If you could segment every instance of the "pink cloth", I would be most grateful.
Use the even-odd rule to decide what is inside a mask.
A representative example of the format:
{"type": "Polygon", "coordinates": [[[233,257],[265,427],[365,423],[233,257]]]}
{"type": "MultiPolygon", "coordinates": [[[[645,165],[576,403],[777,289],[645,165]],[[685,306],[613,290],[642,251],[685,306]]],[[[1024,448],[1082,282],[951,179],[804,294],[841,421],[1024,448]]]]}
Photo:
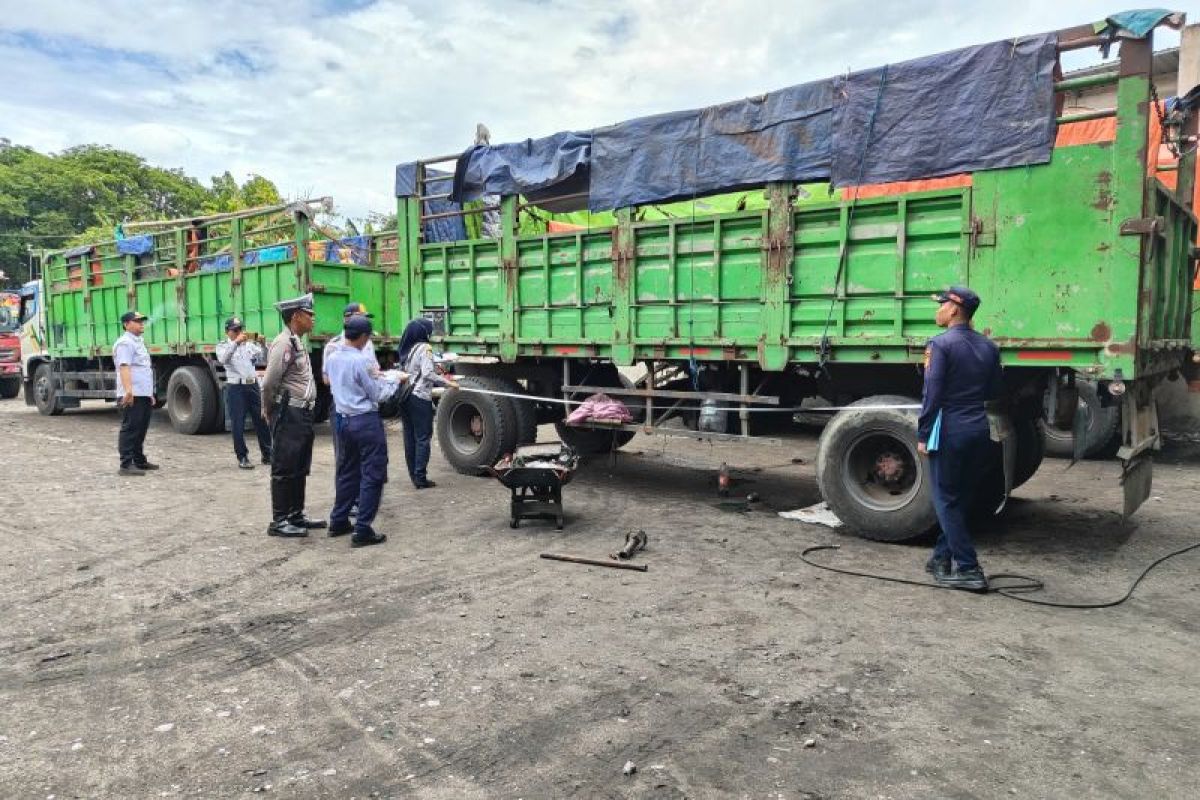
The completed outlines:
{"type": "Polygon", "coordinates": [[[589,397],[568,416],[566,421],[568,425],[577,425],[590,421],[628,423],[632,421],[632,417],[627,407],[620,401],[600,392],[589,397]]]}

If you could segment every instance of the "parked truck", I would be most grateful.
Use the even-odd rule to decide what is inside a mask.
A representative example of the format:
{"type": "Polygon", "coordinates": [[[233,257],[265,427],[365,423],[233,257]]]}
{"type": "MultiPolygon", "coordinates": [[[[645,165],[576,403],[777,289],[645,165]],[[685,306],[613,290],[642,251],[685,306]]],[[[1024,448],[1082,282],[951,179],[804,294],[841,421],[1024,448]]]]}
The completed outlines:
{"type": "MultiPolygon", "coordinates": [[[[331,205],[326,199],[212,217],[127,226],[125,238],[43,254],[40,279],[23,290],[27,337],[32,343],[23,368],[27,402],[46,415],[58,415],[87,401],[115,401],[116,376],[111,359],[112,343],[121,332],[120,315],[132,308],[149,315],[144,336],[155,369],[156,393],[176,431],[190,435],[224,430],[223,367],[215,358],[215,345],[224,338],[224,320],[239,315],[249,330],[273,338],[283,327],[274,303],[312,291],[317,325],[308,339],[315,369],[320,370],[321,348],[328,337],[340,332],[344,306],[353,299],[366,304],[375,317],[377,353],[388,364],[408,317],[398,271],[395,236],[346,236],[318,231],[317,214],[331,205]]],[[[320,385],[317,413],[322,419],[329,409],[329,391],[320,385]]]]}
{"type": "Polygon", "coordinates": [[[970,284],[985,298],[974,323],[1001,348],[1007,390],[991,416],[999,446],[977,505],[988,512],[1037,470],[1043,455],[1042,421],[1083,432],[1090,422],[1084,381],[1104,406],[1121,406],[1119,449],[1127,515],[1148,496],[1159,434],[1152,391],[1160,381],[1197,366],[1191,337],[1195,251],[1195,92],[1167,106],[1156,98],[1150,79],[1153,30],[1130,31],[1113,21],[963,50],[846,77],[721,106],[401,164],[397,170],[401,284],[414,311],[435,319],[441,344],[459,353],[463,388],[442,398],[435,425],[442,454],[460,472],[477,473],[552,420],[564,440],[588,452],[618,448],[638,433],[743,441],[773,431],[805,398],[820,396],[842,407],[821,434],[815,475],[823,497],[849,527],[871,538],[899,541],[935,525],[928,466],[917,450],[915,424],[925,343],[936,333],[930,294],[951,284],[970,284]],[[660,202],[744,187],[758,181],[766,208],[654,219],[642,212],[660,202]],[[564,405],[601,391],[623,399],[636,417],[629,425],[574,427],[563,423],[564,405]],[[1087,47],[1119,47],[1119,59],[1097,74],[1064,81],[1058,54],[1087,47]],[[605,221],[565,232],[522,233],[525,216],[583,209],[605,221]],[[1115,84],[1115,107],[1064,114],[1062,99],[1073,90],[1115,84]],[[809,149],[832,148],[832,168],[821,160],[811,175],[846,187],[826,202],[801,179],[809,149]],[[1175,190],[1158,180],[1146,152],[1163,140],[1180,153],[1175,190]],[[445,223],[487,213],[500,215],[499,238],[469,238],[445,223]],[[1024,147],[1027,134],[1047,148],[1039,157],[995,157],[991,145],[1024,147]],[[911,151],[926,164],[876,164],[911,151]],[[1113,120],[1109,136],[1082,130],[1096,120],[1113,120]],[[644,375],[631,386],[622,373],[636,364],[644,375]],[[960,113],[946,100],[987,103],[960,113]],[[921,120],[929,104],[942,122],[921,120]]]}
{"type": "Polygon", "coordinates": [[[21,353],[19,332],[19,324],[20,297],[18,293],[3,291],[0,295],[0,398],[7,399],[15,398],[20,392],[21,382],[21,353]]]}

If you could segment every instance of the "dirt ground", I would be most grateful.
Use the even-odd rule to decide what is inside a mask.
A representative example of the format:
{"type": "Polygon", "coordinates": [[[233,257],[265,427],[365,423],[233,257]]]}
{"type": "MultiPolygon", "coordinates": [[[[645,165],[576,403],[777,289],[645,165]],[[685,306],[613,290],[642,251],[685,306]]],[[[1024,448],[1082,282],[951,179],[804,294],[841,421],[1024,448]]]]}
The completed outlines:
{"type": "MultiPolygon", "coordinates": [[[[227,436],[183,437],[157,413],[146,450],[163,471],[136,480],[116,476],[116,414],[100,406],[48,419],[16,401],[0,402],[0,440],[6,443],[0,572],[0,783],[5,798],[232,796],[475,798],[785,798],[1200,797],[1200,693],[1196,692],[1200,551],[1159,567],[1126,605],[1105,611],[1054,611],[1001,598],[886,584],[813,570],[798,559],[805,546],[835,541],[839,565],[920,578],[927,546],[880,545],[778,517],[773,511],[816,502],[813,436],[788,447],[717,446],[641,436],[615,458],[589,462],[566,491],[567,529],[536,522],[509,530],[506,491],[497,482],[454,475],[435,451],[431,474],[440,487],[419,494],[406,483],[398,434],[378,528],[391,536],[385,546],[352,551],[344,539],[268,539],[268,472],[238,472],[227,436]],[[605,557],[636,527],[650,534],[646,574],[544,561],[544,550],[605,557]],[[719,508],[714,475],[723,460],[764,503],[742,514],[719,508]]],[[[1046,462],[1003,519],[977,536],[984,568],[1043,577],[1054,600],[1094,600],[1118,595],[1155,555],[1200,538],[1200,442],[1172,445],[1156,467],[1154,496],[1129,524],[1122,524],[1114,464],[1046,462]]],[[[326,513],[332,496],[332,447],[325,427],[318,434],[309,510],[326,513]]]]}

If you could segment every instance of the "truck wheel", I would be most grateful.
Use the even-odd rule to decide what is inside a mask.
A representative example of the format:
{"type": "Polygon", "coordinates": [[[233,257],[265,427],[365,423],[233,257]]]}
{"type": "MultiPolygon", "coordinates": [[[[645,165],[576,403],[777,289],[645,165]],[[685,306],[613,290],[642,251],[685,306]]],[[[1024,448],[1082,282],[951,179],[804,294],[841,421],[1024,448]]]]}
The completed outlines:
{"type": "Polygon", "coordinates": [[[216,385],[207,371],[201,367],[187,366],[176,369],[171,373],[167,387],[167,409],[174,428],[179,433],[190,435],[210,433],[218,429],[221,421],[216,385]]]}
{"type": "MultiPolygon", "coordinates": [[[[1077,396],[1088,405],[1091,412],[1091,419],[1085,437],[1084,456],[1088,458],[1111,458],[1119,448],[1121,431],[1121,418],[1119,406],[1102,407],[1095,383],[1083,381],[1076,381],[1077,396]]],[[[1073,458],[1074,438],[1071,428],[1057,428],[1051,420],[1044,427],[1045,452],[1052,457],[1073,458]]]]}
{"type": "MultiPolygon", "coordinates": [[[[516,428],[516,445],[530,444],[536,442],[538,424],[537,411],[533,400],[521,400],[513,398],[497,398],[507,401],[513,410],[516,428]]],[[[493,390],[511,394],[525,394],[524,390],[515,380],[502,378],[477,378],[485,387],[493,390]]]]}
{"type": "Polygon", "coordinates": [[[59,397],[57,383],[53,377],[50,364],[44,363],[37,367],[34,375],[33,388],[33,394],[34,402],[40,414],[50,416],[57,416],[63,414],[63,407],[59,397]]]}
{"type": "MultiPolygon", "coordinates": [[[[516,438],[515,412],[510,404],[502,402],[506,398],[449,389],[438,403],[435,424],[439,446],[445,458],[456,471],[470,475],[482,475],[505,454],[512,451],[516,438]]],[[[463,377],[458,379],[460,386],[490,390],[494,390],[487,380],[474,377],[463,377]]]]}
{"type": "MultiPolygon", "coordinates": [[[[926,461],[917,453],[916,412],[896,409],[872,409],[859,411],[841,411],[826,425],[819,442],[816,464],[816,474],[822,498],[849,529],[866,538],[891,542],[907,540],[927,533],[937,522],[932,499],[932,478],[926,461]]],[[[912,398],[885,395],[868,397],[849,406],[915,405],[912,398]]]]}
{"type": "Polygon", "coordinates": [[[21,389],[21,382],[20,378],[13,378],[0,381],[0,398],[5,399],[11,399],[17,397],[21,389]]]}

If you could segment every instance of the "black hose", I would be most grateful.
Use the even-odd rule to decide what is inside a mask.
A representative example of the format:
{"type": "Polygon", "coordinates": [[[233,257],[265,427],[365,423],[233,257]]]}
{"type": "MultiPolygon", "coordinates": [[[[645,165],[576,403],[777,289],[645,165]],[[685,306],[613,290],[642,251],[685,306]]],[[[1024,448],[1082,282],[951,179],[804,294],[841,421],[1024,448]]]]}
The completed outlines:
{"type": "MultiPolygon", "coordinates": [[[[989,576],[989,587],[978,594],[997,594],[1017,601],[1035,605],[1068,609],[1097,609],[1114,607],[1122,604],[1130,598],[1141,581],[1155,568],[1169,559],[1200,548],[1200,541],[1161,556],[1144,569],[1121,597],[1113,600],[1091,603],[1070,603],[1049,601],[1022,596],[1033,592],[1042,591],[1045,587],[1044,581],[1016,573],[997,573],[989,576]]],[[[873,579],[886,582],[936,589],[955,590],[955,587],[945,586],[939,584],[836,567],[815,562],[808,557],[810,553],[826,550],[840,550],[840,545],[826,544],[807,547],[800,555],[800,559],[810,566],[835,573],[873,579]]]]}

